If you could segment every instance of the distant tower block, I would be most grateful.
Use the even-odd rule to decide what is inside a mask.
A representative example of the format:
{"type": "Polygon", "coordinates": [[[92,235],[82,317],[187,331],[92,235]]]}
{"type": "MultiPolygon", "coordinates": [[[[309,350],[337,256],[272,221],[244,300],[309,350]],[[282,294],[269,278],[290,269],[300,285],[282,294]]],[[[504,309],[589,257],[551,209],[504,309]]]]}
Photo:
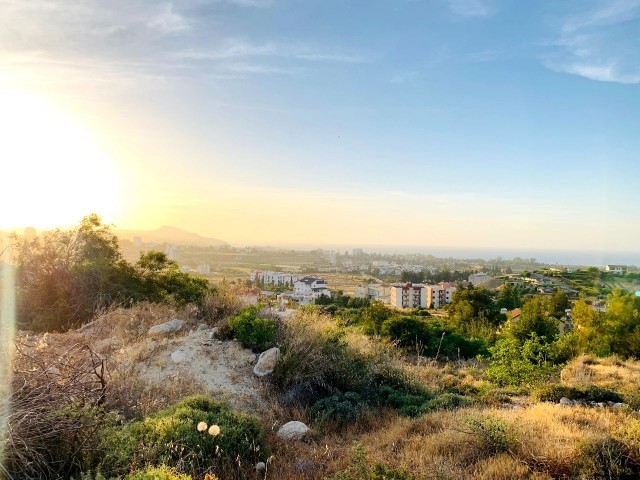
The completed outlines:
{"type": "Polygon", "coordinates": [[[24,230],[24,237],[28,240],[32,239],[36,237],[36,229],[33,227],[26,227],[24,230]]]}
{"type": "Polygon", "coordinates": [[[136,236],[134,237],[133,238],[133,246],[136,248],[141,248],[142,244],[142,242],[141,237],[137,236],[136,236]]]}
{"type": "Polygon", "coordinates": [[[177,251],[178,247],[175,245],[168,245],[167,248],[167,256],[169,260],[176,260],[177,255],[177,251]]]}

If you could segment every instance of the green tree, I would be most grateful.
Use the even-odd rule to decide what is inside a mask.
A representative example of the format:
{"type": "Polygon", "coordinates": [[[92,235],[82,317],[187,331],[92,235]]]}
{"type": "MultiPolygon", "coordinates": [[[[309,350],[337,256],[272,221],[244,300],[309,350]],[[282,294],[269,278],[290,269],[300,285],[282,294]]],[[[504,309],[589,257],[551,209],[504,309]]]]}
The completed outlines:
{"type": "Polygon", "coordinates": [[[476,334],[479,332],[495,332],[497,326],[501,324],[507,318],[499,312],[499,308],[494,302],[491,292],[483,288],[475,288],[472,284],[467,287],[460,287],[454,292],[451,303],[446,308],[449,314],[448,320],[448,324],[466,335],[476,334]]]}
{"type": "Polygon", "coordinates": [[[362,316],[365,326],[374,333],[379,334],[383,323],[390,318],[393,313],[392,310],[387,307],[380,301],[374,301],[371,305],[364,309],[362,316]]]}
{"type": "Polygon", "coordinates": [[[536,296],[523,305],[521,314],[519,319],[511,324],[507,333],[514,338],[522,345],[534,334],[546,343],[551,343],[559,333],[557,318],[550,316],[551,305],[547,297],[541,296],[536,296]]]}

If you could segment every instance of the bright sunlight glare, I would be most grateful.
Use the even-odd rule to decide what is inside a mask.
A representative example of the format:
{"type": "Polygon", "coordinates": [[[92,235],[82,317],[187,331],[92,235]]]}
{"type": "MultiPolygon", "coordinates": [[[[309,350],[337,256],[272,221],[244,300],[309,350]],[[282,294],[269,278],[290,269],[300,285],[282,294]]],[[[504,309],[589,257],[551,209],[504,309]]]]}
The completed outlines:
{"type": "Polygon", "coordinates": [[[40,228],[50,228],[55,226],[73,224],[89,212],[95,212],[108,219],[114,215],[117,205],[118,179],[107,156],[99,149],[86,128],[82,127],[72,116],[54,109],[45,99],[17,91],[0,90],[0,130],[2,137],[0,144],[0,158],[2,185],[0,192],[1,212],[0,227],[11,228],[31,225],[40,228]]]}

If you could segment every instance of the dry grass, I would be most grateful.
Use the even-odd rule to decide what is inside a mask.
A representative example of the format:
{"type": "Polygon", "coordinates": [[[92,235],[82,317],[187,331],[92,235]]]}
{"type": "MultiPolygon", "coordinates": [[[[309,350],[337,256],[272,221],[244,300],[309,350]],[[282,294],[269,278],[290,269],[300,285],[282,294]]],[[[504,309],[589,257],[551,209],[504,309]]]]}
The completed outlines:
{"type": "MultiPolygon", "coordinates": [[[[582,446],[616,434],[632,421],[637,421],[636,414],[605,409],[567,408],[550,404],[538,404],[524,408],[509,410],[483,409],[475,408],[433,413],[416,419],[400,417],[391,412],[384,412],[365,433],[357,425],[338,434],[330,432],[323,437],[317,435],[305,443],[283,442],[272,436],[273,456],[270,462],[267,478],[288,480],[304,478],[324,479],[344,470],[349,466],[355,445],[361,442],[371,463],[380,462],[392,468],[405,468],[417,479],[527,479],[574,478],[583,453],[582,446]],[[486,448],[483,437],[469,427],[469,420],[488,417],[503,421],[513,433],[513,441],[508,451],[495,453],[486,448]],[[308,477],[302,476],[299,466],[306,461],[314,466],[308,477]]],[[[280,411],[275,415],[290,419],[296,413],[280,411]]]]}

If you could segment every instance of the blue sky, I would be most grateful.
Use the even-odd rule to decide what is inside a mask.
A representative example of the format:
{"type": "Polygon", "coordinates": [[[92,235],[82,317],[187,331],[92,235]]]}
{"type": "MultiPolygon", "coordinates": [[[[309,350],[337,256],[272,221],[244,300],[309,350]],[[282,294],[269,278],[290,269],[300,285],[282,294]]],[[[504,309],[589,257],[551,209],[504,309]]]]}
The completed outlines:
{"type": "Polygon", "coordinates": [[[591,1],[403,0],[178,0],[171,2],[119,0],[107,2],[0,0],[0,87],[41,95],[92,132],[118,174],[120,207],[113,220],[124,227],[170,223],[239,243],[372,244],[637,250],[639,196],[635,171],[640,165],[640,0],[591,1]]]}

